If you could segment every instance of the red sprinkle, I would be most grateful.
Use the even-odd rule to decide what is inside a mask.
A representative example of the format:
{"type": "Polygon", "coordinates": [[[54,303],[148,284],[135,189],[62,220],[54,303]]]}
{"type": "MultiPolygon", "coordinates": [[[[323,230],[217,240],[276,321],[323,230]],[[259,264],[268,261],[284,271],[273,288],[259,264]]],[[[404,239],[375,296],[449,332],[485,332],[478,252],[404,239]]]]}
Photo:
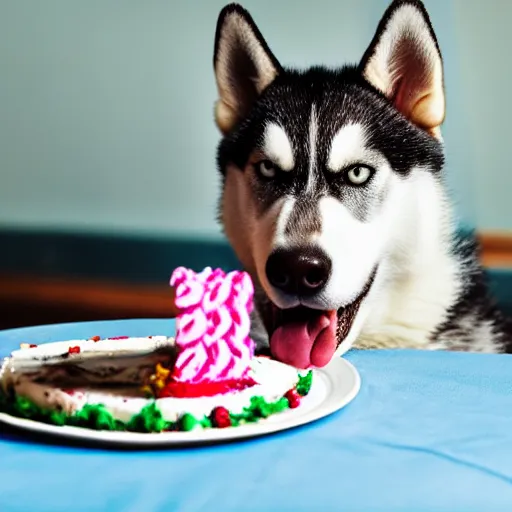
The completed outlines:
{"type": "Polygon", "coordinates": [[[157,398],[174,397],[178,397],[183,398],[187,397],[192,398],[218,395],[233,391],[239,391],[251,387],[257,383],[251,378],[237,380],[231,379],[227,380],[195,383],[190,383],[173,381],[169,381],[163,389],[158,393],[157,398]]]}
{"type": "Polygon", "coordinates": [[[37,344],[31,344],[30,343],[29,348],[36,348],[37,346],[37,344]]]}
{"type": "Polygon", "coordinates": [[[101,340],[101,337],[99,336],[94,336],[89,339],[95,342],[97,342],[101,340]]]}
{"type": "Polygon", "coordinates": [[[116,336],[118,337],[113,337],[107,338],[110,340],[118,340],[127,339],[130,337],[128,336],[116,336]]]}
{"type": "Polygon", "coordinates": [[[290,389],[285,395],[285,399],[286,397],[289,403],[289,407],[292,408],[290,409],[297,408],[300,404],[301,399],[300,396],[295,389],[290,389]]]}
{"type": "Polygon", "coordinates": [[[210,418],[214,427],[221,428],[231,427],[231,420],[229,412],[226,408],[222,407],[215,407],[211,413],[210,418]]]}
{"type": "Polygon", "coordinates": [[[69,347],[68,352],[70,354],[79,354],[80,352],[80,348],[79,346],[75,346],[73,347],[69,347]]]}

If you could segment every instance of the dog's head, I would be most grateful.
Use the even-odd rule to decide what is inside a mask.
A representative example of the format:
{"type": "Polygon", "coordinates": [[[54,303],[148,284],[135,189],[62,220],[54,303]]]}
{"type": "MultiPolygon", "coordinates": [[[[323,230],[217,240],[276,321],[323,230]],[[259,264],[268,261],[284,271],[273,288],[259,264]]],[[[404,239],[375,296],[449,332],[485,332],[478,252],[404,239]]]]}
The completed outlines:
{"type": "Polygon", "coordinates": [[[324,366],[336,352],[346,350],[357,336],[365,317],[364,305],[386,253],[391,231],[403,225],[408,212],[400,206],[408,202],[406,182],[419,173],[439,174],[444,161],[439,128],[445,116],[442,59],[427,13],[418,0],[397,0],[388,8],[369,47],[359,65],[333,70],[314,68],[301,72],[283,68],[271,51],[249,14],[239,5],[226,6],[219,16],[215,41],[214,66],[219,95],[215,113],[217,124],[223,135],[217,158],[223,178],[223,192],[220,204],[220,216],[226,235],[242,263],[268,296],[271,307],[262,314],[270,335],[270,348],[276,358],[299,367],[324,366]]]}

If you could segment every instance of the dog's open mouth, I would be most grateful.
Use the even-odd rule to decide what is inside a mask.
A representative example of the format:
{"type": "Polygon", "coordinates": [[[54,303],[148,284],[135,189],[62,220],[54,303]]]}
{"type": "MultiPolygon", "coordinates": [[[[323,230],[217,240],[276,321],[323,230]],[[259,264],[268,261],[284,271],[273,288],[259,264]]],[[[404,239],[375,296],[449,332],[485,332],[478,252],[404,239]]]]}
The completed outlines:
{"type": "Polygon", "coordinates": [[[273,357],[280,361],[291,365],[297,368],[323,367],[330,361],[339,345],[344,341],[350,330],[362,302],[367,295],[374,281],[376,271],[375,269],[360,295],[350,304],[337,310],[322,311],[301,306],[283,310],[273,306],[272,330],[270,337],[270,349],[273,357]]]}

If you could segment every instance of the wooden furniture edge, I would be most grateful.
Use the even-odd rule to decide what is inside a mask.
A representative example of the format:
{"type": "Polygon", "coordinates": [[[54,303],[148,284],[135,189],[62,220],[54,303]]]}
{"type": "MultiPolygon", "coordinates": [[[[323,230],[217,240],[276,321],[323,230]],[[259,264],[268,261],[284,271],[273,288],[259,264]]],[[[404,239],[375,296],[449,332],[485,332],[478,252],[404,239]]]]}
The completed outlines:
{"type": "Polygon", "coordinates": [[[28,276],[10,276],[0,275],[0,301],[5,301],[21,303],[43,303],[57,307],[63,307],[86,308],[94,310],[99,309],[112,315],[132,315],[136,317],[146,316],[155,317],[176,317],[176,310],[174,304],[174,293],[172,288],[168,286],[155,286],[135,284],[119,284],[100,281],[41,278],[36,278],[28,276]]]}
{"type": "Polygon", "coordinates": [[[477,234],[477,237],[481,246],[481,258],[483,265],[489,268],[512,268],[512,233],[508,232],[492,231],[488,231],[477,234]]]}

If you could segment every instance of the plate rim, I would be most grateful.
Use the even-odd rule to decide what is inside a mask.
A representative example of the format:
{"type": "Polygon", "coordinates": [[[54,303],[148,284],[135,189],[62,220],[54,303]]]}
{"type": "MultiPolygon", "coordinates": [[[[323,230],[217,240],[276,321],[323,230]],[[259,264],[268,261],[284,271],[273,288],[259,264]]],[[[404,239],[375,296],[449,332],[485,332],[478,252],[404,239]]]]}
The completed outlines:
{"type": "Polygon", "coordinates": [[[343,357],[337,357],[329,362],[325,367],[312,370],[329,379],[331,386],[335,389],[342,367],[344,372],[349,372],[353,379],[353,383],[349,391],[339,397],[328,395],[311,410],[304,414],[293,417],[293,409],[289,420],[282,422],[259,422],[230,429],[219,429],[195,430],[187,432],[167,432],[148,434],[149,433],[103,431],[72,426],[60,426],[14,416],[4,412],[0,412],[0,423],[24,432],[80,442],[84,444],[107,445],[114,447],[127,447],[147,449],[161,447],[179,447],[187,445],[197,445],[218,444],[261,437],[287,431],[310,424],[314,423],[343,409],[355,399],[361,388],[361,377],[355,365],[343,357]]]}

